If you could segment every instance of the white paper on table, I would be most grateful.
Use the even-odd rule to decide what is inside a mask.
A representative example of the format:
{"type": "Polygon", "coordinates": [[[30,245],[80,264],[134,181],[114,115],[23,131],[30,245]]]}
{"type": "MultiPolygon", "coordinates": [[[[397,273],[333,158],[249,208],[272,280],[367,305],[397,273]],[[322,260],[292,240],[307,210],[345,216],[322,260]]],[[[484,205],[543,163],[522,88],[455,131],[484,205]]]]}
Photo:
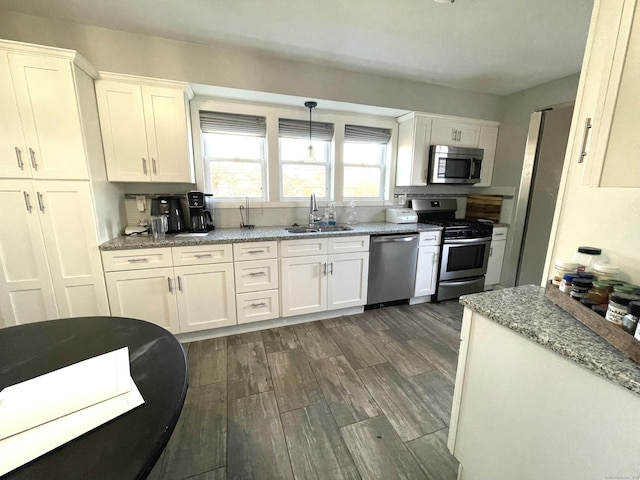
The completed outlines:
{"type": "Polygon", "coordinates": [[[0,392],[0,440],[4,439],[16,434],[127,392],[132,389],[128,346],[117,350],[82,361],[26,381],[7,387],[0,392]]]}
{"type": "MultiPolygon", "coordinates": [[[[101,402],[4,439],[0,441],[0,476],[5,474],[34,459],[115,418],[144,403],[143,399],[134,381],[130,378],[130,391],[101,402]]],[[[96,456],[101,452],[95,452],[96,456]]]]}

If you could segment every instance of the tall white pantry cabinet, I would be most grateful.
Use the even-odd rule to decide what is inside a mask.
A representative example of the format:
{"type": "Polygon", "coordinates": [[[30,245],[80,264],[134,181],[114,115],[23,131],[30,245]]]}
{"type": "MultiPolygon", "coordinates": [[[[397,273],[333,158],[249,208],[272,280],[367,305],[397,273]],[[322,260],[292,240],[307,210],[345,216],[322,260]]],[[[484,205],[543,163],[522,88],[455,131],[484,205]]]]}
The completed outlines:
{"type": "Polygon", "coordinates": [[[119,223],[118,188],[107,184],[101,144],[93,79],[97,74],[84,59],[72,51],[0,40],[0,203],[3,207],[3,218],[0,233],[0,327],[73,316],[109,315],[109,311],[98,244],[117,232],[112,231],[119,223]],[[106,224],[99,229],[97,222],[97,207],[103,215],[106,224]]]}

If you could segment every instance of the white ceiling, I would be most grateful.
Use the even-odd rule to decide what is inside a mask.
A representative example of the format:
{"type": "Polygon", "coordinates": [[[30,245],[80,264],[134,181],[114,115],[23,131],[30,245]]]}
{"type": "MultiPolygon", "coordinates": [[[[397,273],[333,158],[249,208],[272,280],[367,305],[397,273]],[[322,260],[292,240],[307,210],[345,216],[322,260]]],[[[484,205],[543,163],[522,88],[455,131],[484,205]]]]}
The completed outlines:
{"type": "Polygon", "coordinates": [[[494,94],[508,94],[579,72],[592,8],[593,0],[457,0],[452,4],[439,4],[430,0],[0,0],[0,11],[12,11],[112,29],[207,44],[216,43],[245,48],[280,57],[494,94]]]}

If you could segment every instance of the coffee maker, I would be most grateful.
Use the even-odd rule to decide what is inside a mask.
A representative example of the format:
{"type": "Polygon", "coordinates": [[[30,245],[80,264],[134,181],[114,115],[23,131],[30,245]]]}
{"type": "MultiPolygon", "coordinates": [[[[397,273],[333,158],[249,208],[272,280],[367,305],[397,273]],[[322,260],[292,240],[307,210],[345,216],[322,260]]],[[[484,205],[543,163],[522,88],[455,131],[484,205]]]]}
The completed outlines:
{"type": "Polygon", "coordinates": [[[151,215],[164,215],[167,219],[167,233],[177,233],[186,230],[181,200],[180,196],[159,196],[152,199],[151,211],[151,215]]]}
{"type": "Polygon", "coordinates": [[[186,195],[189,208],[190,218],[190,231],[195,233],[202,232],[207,232],[215,229],[213,217],[213,194],[206,194],[200,191],[189,191],[186,195]]]}

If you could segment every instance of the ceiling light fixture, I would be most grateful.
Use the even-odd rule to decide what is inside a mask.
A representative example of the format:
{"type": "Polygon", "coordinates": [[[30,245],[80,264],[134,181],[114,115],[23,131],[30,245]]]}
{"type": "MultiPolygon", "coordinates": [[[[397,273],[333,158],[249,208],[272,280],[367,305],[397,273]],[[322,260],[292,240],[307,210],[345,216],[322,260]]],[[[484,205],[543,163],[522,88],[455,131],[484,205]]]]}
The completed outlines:
{"type": "Polygon", "coordinates": [[[312,109],[317,106],[317,102],[313,101],[308,101],[304,104],[309,110],[309,145],[307,153],[306,160],[304,161],[311,162],[315,162],[316,158],[312,144],[312,109]]]}

